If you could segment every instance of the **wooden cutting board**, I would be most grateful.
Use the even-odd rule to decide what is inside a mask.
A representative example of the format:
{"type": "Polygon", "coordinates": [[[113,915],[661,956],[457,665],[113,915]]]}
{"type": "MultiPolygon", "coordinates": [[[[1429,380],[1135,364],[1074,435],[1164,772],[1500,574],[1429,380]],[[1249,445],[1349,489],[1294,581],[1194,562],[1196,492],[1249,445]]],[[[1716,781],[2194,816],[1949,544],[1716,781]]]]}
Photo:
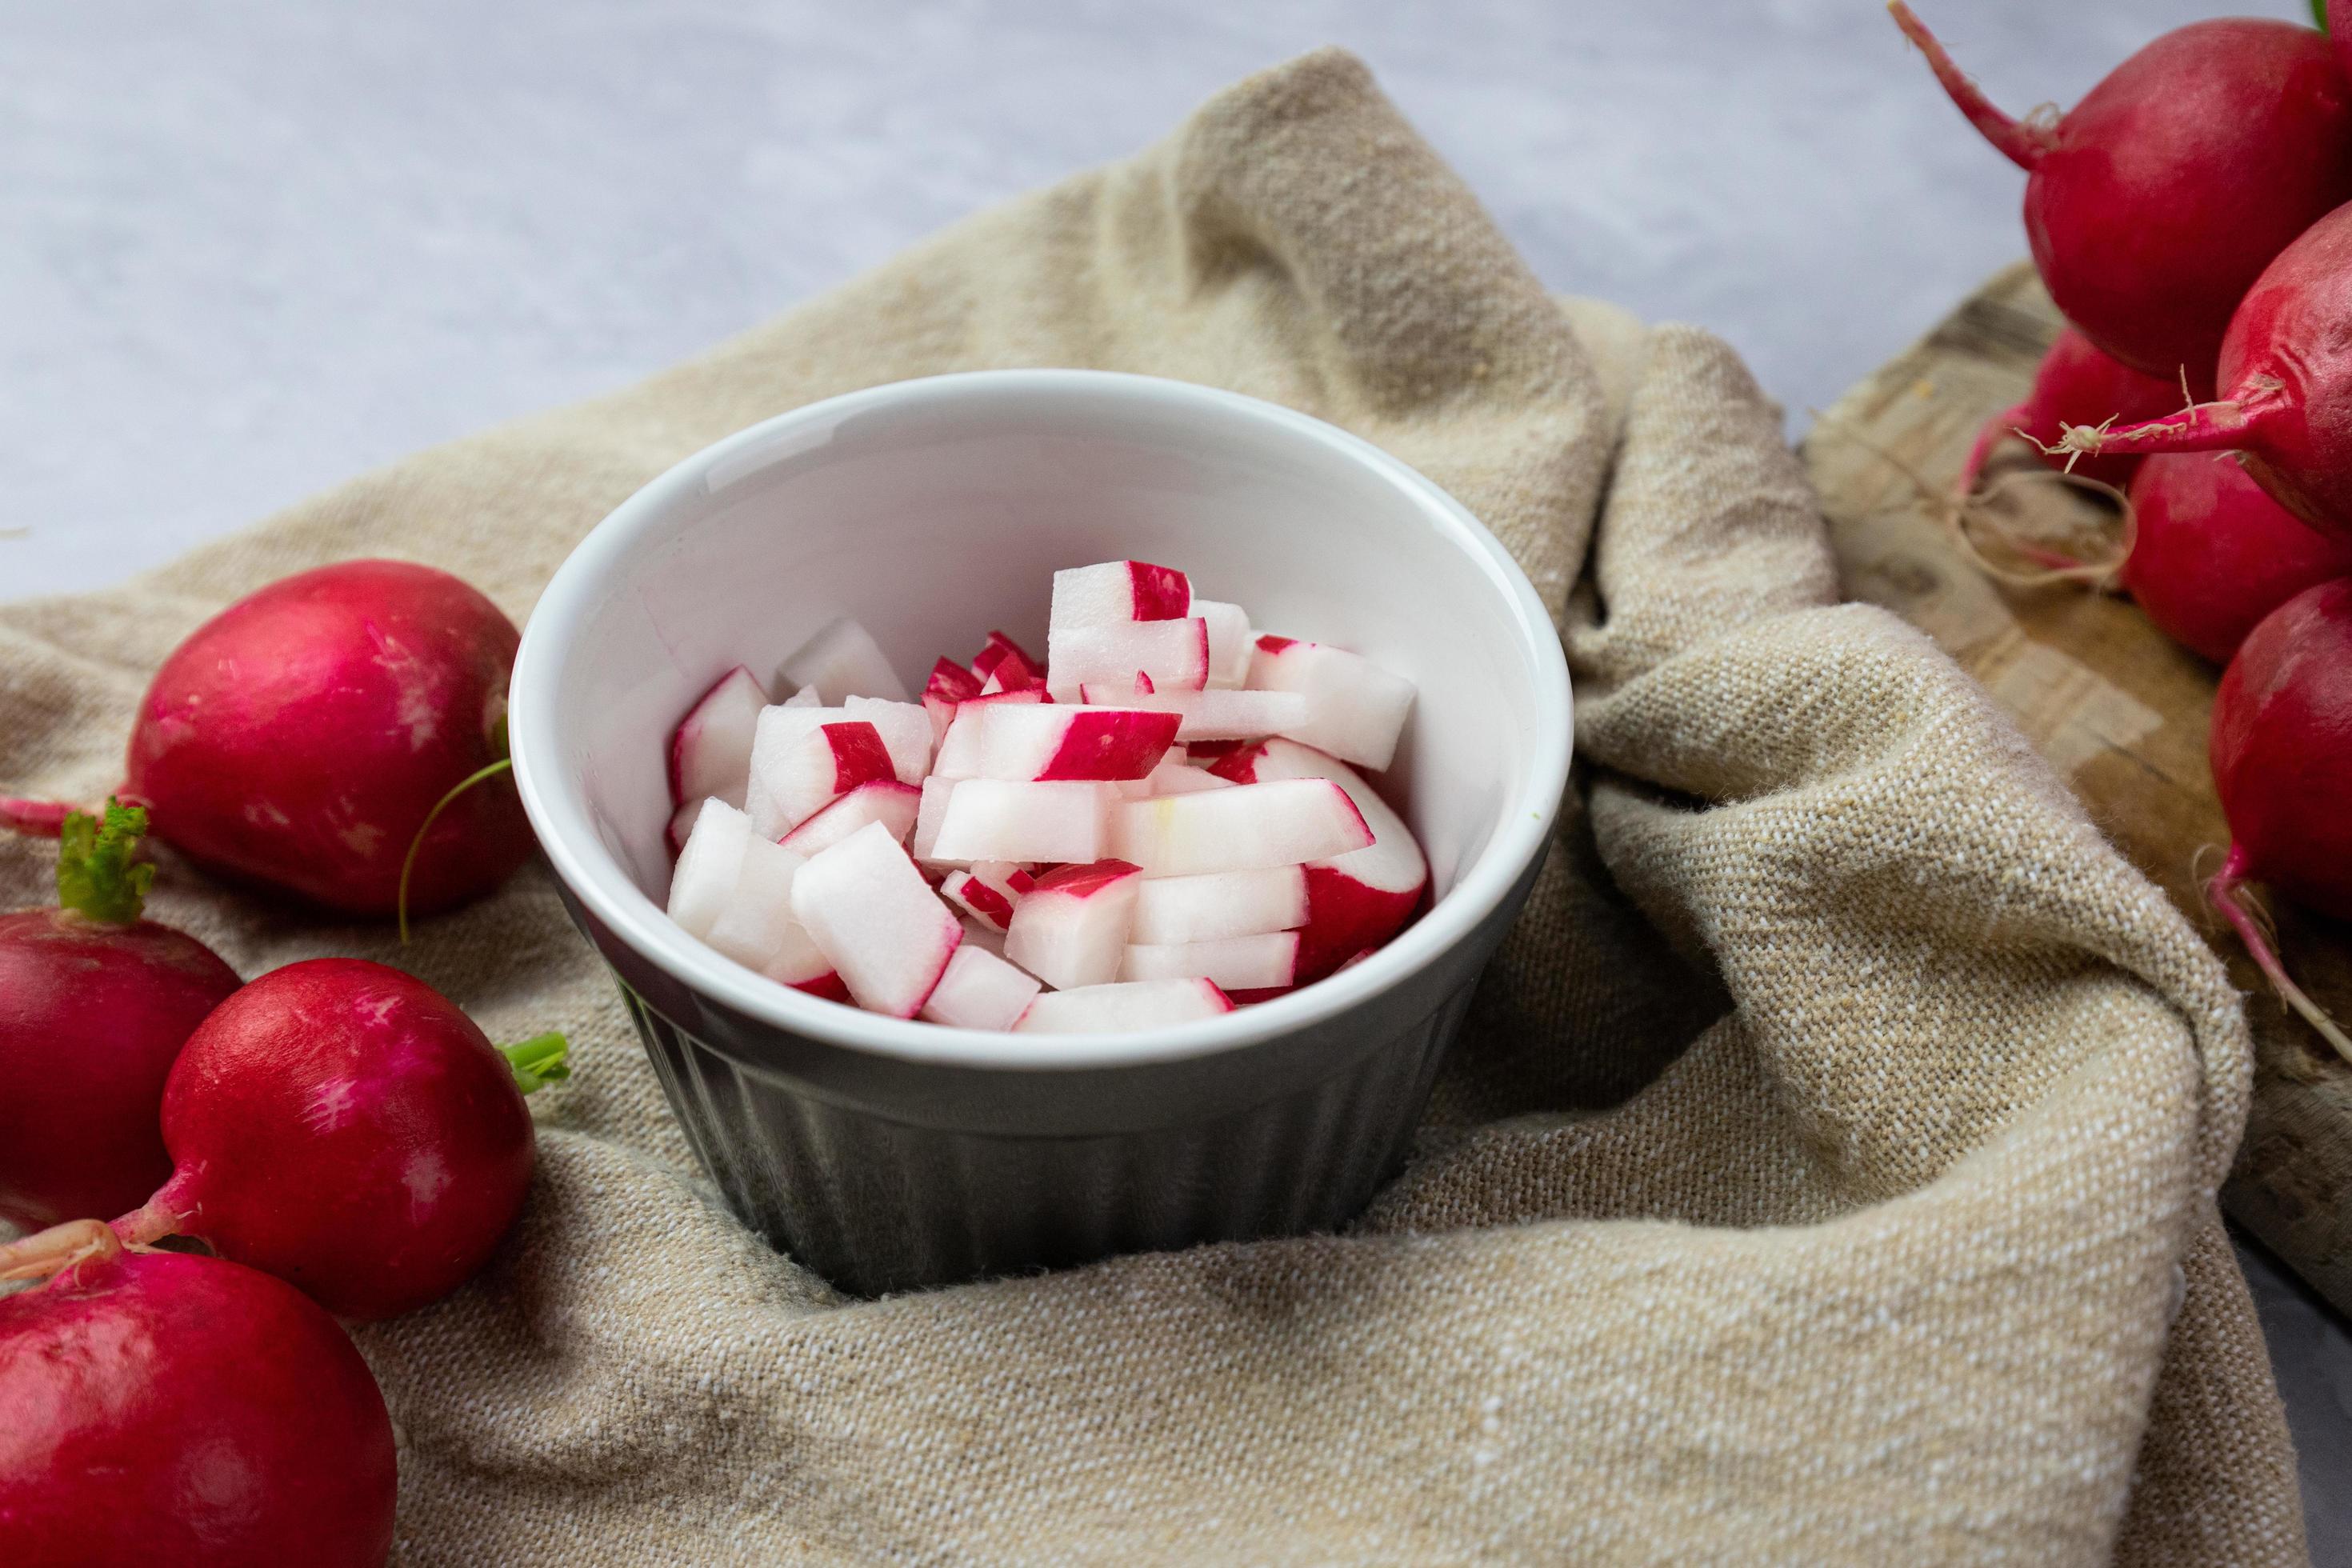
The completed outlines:
{"type": "MultiPolygon", "coordinates": [[[[1990,578],[1969,560],[1919,490],[1948,494],[1977,429],[2022,395],[2061,320],[2029,266],[2020,264],[1991,279],[1920,342],[1848,392],[1820,418],[1802,452],[1824,502],[1847,595],[1890,607],[1924,630],[1989,688],[2076,791],[2107,836],[2206,931],[2247,999],[2258,1058],[2252,1113],[2223,1205],[2341,1310],[2352,1311],[2352,1068],[2271,994],[2252,961],[2202,906],[2198,870],[2210,871],[2228,837],[2206,763],[2207,729],[2218,668],[2168,641],[2126,599],[2067,586],[2018,587],[1990,578]]],[[[2288,971],[2337,1019],[2352,1019],[2352,929],[2273,902],[2288,971]]],[[[2090,545],[2116,529],[2113,508],[2065,485],[2021,480],[2001,491],[2016,528],[2090,545]]],[[[2012,444],[1987,476],[2034,464],[2023,447],[2012,444]]]]}

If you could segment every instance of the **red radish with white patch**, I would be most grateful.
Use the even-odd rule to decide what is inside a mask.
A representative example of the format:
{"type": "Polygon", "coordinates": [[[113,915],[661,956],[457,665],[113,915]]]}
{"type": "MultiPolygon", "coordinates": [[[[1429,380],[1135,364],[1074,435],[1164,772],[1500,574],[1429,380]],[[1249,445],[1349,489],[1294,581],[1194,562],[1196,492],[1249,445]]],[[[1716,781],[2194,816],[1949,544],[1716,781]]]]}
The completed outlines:
{"type": "Polygon", "coordinates": [[[883,825],[875,823],[808,860],[793,878],[791,899],[793,913],[828,959],[860,1007],[902,1018],[914,1018],[932,992],[962,935],[961,924],[924,879],[903,847],[883,825]]]}
{"type": "Polygon", "coordinates": [[[1324,977],[1360,952],[1383,945],[1413,919],[1429,892],[1427,859],[1406,824],[1366,780],[1335,758],[1297,742],[1279,738],[1227,753],[1211,770],[1245,785],[1299,779],[1328,779],[1345,790],[1372,834],[1372,845],[1306,866],[1307,910],[1298,968],[1299,984],[1324,977]]]}
{"type": "Polygon", "coordinates": [[[1263,691],[1290,691],[1304,694],[1310,708],[1307,721],[1280,731],[1289,738],[1318,748],[1343,761],[1381,771],[1389,765],[1415,695],[1413,684],[1357,654],[1329,646],[1266,634],[1258,638],[1251,670],[1250,688],[1263,691]]]}
{"type": "Polygon", "coordinates": [[[740,808],[744,804],[753,742],[761,712],[769,705],[766,692],[748,668],[739,665],[709,688],[673,732],[669,776],[673,806],[716,797],[740,808]]]}
{"type": "Polygon", "coordinates": [[[1092,861],[1103,854],[1106,812],[1118,796],[1114,784],[1086,781],[1021,782],[978,778],[957,781],[949,795],[929,858],[938,862],[970,864],[984,860],[1061,863],[1092,861]]]}
{"type": "Polygon", "coordinates": [[[2068,469],[2066,455],[2053,450],[2069,425],[2096,425],[2112,417],[2125,424],[2157,417],[2178,409],[2186,400],[2179,379],[2148,376],[2113,359],[2071,325],[2062,330],[2040,363],[2031,390],[2021,402],[1990,417],[1981,428],[1963,465],[1956,488],[1961,496],[1971,494],[1991,453],[2000,442],[2017,436],[2031,443],[2042,464],[2119,487],[2130,482],[2139,460],[2127,455],[2080,458],[2068,469]]]}
{"type": "Polygon", "coordinates": [[[782,846],[806,858],[815,855],[871,823],[881,822],[902,842],[906,842],[916,823],[922,790],[892,778],[862,784],[815,812],[782,837],[782,846]]]}
{"type": "Polygon", "coordinates": [[[838,796],[866,783],[898,779],[898,766],[877,727],[867,721],[845,718],[843,710],[770,708],[763,713],[755,744],[746,805],[754,831],[763,837],[777,839],[838,796]]]}
{"type": "Polygon", "coordinates": [[[929,770],[933,742],[929,714],[919,704],[853,697],[843,705],[849,721],[873,723],[891,757],[896,778],[902,783],[916,786],[929,770]]]}
{"type": "Polygon", "coordinates": [[[907,703],[910,698],[900,678],[866,629],[852,617],[843,616],[828,624],[783,661],[780,673],[800,689],[814,689],[820,705],[838,708],[853,696],[907,703]]]}
{"type": "Polygon", "coordinates": [[[1126,1033],[1169,1026],[1220,1016],[1233,1010],[1233,1002],[1212,982],[1193,979],[1112,983],[1042,993],[1031,1005],[1015,1027],[1021,1033],[1126,1033]]]}
{"type": "Polygon", "coordinates": [[[1048,633],[1078,626],[1102,626],[1185,618],[1192,614],[1190,580],[1181,571],[1140,562],[1122,561],[1056,571],[1053,577],[1048,633]]]}
{"type": "Polygon", "coordinates": [[[1210,980],[1227,992],[1286,988],[1296,983],[1301,935],[1294,930],[1169,944],[1130,944],[1126,950],[1120,972],[1121,980],[1140,981],[1194,978],[1210,980]]]}
{"type": "Polygon", "coordinates": [[[1139,672],[1150,678],[1156,691],[1201,690],[1207,685],[1209,657],[1205,621],[1190,617],[1113,626],[1079,626],[1049,633],[1047,689],[1056,702],[1077,701],[1084,684],[1105,683],[1129,689],[1139,672]]]}
{"type": "Polygon", "coordinates": [[[1142,878],[1137,866],[1111,858],[1088,864],[1060,866],[1040,877],[1016,907],[1006,935],[1005,952],[1011,961],[1060,990],[1108,983],[1118,979],[1142,878]]]}
{"type": "Polygon", "coordinates": [[[1215,690],[1245,687],[1255,647],[1255,635],[1247,611],[1236,604],[1195,599],[1191,603],[1190,615],[1203,621],[1209,647],[1209,671],[1206,686],[1215,690]]]}
{"type": "Polygon", "coordinates": [[[1034,878],[1019,864],[1002,861],[985,861],[968,869],[950,871],[940,884],[940,893],[968,915],[1001,931],[1007,929],[1020,902],[1034,887],[1034,878]]]}
{"type": "Polygon", "coordinates": [[[2169,637],[2215,663],[2226,663],[2253,626],[2289,598],[2319,583],[2352,575],[2352,536],[2326,536],[2309,527],[2272,499],[2237,460],[2221,454],[2158,455],[2146,459],[2129,491],[2134,517],[2130,549],[2120,568],[2121,580],[2150,620],[2169,637]]]}
{"type": "Polygon", "coordinates": [[[1175,738],[1181,742],[1256,739],[1305,728],[1313,719],[1309,698],[1301,692],[1283,690],[1232,689],[1118,694],[1112,686],[1087,684],[1080,689],[1083,702],[1171,714],[1180,718],[1175,738]]]}
{"type": "Polygon", "coordinates": [[[114,1222],[125,1243],[142,1247],[175,1234],[203,1239],[219,1256],[278,1275],[344,1318],[380,1319],[413,1310],[446,1295],[479,1271],[519,1215],[533,1172],[535,1137],[519,1077],[537,1088],[520,1058],[547,1044],[560,1077],[560,1036],[500,1051],[464,1013],[426,984],[383,965],[353,959],[317,959],[287,965],[247,984],[215,1009],[184,1044],[166,1083],[160,1124],[176,1170],[142,1208],[114,1222]]]}
{"type": "Polygon", "coordinates": [[[1302,779],[1251,784],[1234,789],[1121,802],[1109,810],[1109,854],[1141,867],[1149,877],[1173,877],[1304,864],[1372,846],[1375,837],[1347,792],[1338,784],[1323,779],[1302,779]]]}
{"type": "Polygon", "coordinates": [[[110,801],[103,822],[79,814],[62,830],[57,877],[59,907],[0,915],[0,1218],[32,1231],[75,1218],[108,1218],[137,1205],[171,1173],[172,1163],[158,1129],[158,1112],[170,1067],[188,1037],[241,982],[228,964],[192,936],[142,918],[142,900],[153,868],[132,858],[145,820],[143,811],[110,801]]]}
{"type": "Polygon", "coordinates": [[[972,672],[982,680],[982,694],[987,695],[1041,689],[1046,684],[1045,668],[1005,633],[993,630],[989,633],[986,643],[971,663],[972,672]]]}
{"type": "Polygon", "coordinates": [[[1122,780],[1140,779],[1150,773],[1175,742],[1181,721],[1175,713],[1129,708],[1050,704],[977,705],[961,711],[942,751],[940,773],[1016,781],[1122,780]]]}
{"type": "Polygon", "coordinates": [[[1310,916],[1306,869],[1298,865],[1265,868],[1146,879],[1140,889],[1130,941],[1139,944],[1190,943],[1288,931],[1307,925],[1310,916]]]}
{"type": "Polygon", "coordinates": [[[1011,1031],[1043,988],[1039,981],[1003,957],[968,941],[957,948],[920,1013],[925,1020],[951,1026],[998,1031],[1011,1031]]]}
{"type": "Polygon", "coordinates": [[[394,1428],[368,1366],[329,1313],[284,1282],[232,1262],[186,1253],[127,1253],[103,1224],[83,1221],[33,1238],[44,1257],[20,1243],[15,1279],[48,1277],[46,1285],[0,1300],[0,1552],[13,1567],[153,1563],[159,1568],[246,1568],[252,1564],[301,1564],[308,1568],[381,1568],[394,1543],[397,1465],[394,1428]]]}

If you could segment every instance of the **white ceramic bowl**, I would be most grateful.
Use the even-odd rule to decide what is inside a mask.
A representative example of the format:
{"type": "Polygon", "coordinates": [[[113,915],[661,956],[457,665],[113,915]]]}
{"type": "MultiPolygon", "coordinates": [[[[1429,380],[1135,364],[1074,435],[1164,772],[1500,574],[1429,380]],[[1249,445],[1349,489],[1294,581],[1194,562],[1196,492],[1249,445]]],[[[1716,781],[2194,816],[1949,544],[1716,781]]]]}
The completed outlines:
{"type": "Polygon", "coordinates": [[[1354,1213],[1397,1164],[1477,974],[1520,907],[1547,847],[1570,761],[1570,693],[1557,636],[1528,583],[1495,538],[1437,486],[1369,444],[1303,414],[1190,384],[1100,372],[985,372],[885,385],[790,412],[714,445],[650,483],[594,528],[554,576],[529,621],[514,672],[509,732],[520,793],[575,918],[614,970],[673,1106],[726,1199],[747,1222],[845,1287],[870,1292],[1197,1241],[1331,1226],[1354,1213]],[[1185,568],[1202,595],[1244,604],[1260,628],[1349,646],[1416,682],[1420,693],[1395,765],[1380,782],[1428,851],[1436,901],[1419,921],[1368,960],[1294,994],[1209,1020],[1143,1034],[1037,1037],[966,1031],[881,1017],[794,993],[719,956],[666,919],[667,735],[696,696],[733,663],[767,673],[822,623],[846,612],[865,624],[911,682],[941,653],[961,657],[996,626],[1039,649],[1053,570],[1121,557],[1185,568]]]}

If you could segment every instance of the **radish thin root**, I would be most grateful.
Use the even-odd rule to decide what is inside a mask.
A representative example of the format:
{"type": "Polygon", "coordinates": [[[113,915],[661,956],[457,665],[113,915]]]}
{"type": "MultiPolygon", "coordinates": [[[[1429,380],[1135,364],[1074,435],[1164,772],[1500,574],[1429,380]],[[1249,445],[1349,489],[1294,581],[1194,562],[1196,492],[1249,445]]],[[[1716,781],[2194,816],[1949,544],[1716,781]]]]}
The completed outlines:
{"type": "Polygon", "coordinates": [[[476,771],[448,790],[430,809],[411,841],[402,865],[395,901],[398,941],[405,947],[411,939],[407,912],[408,892],[415,860],[433,825],[448,806],[476,785],[511,770],[511,757],[503,757],[476,771]]]}
{"type": "Polygon", "coordinates": [[[61,1223],[0,1248],[0,1281],[39,1279],[58,1275],[89,1259],[111,1258],[122,1251],[122,1244],[104,1221],[79,1219],[61,1223]]]}
{"type": "Polygon", "coordinates": [[[2212,907],[2228,921],[2283,1002],[2306,1021],[2347,1063],[2352,1063],[2352,1038],[2288,976],[2277,953],[2275,931],[2267,911],[2244,886],[2247,863],[2242,851],[2233,846],[2221,870],[2205,883],[2205,893],[2212,907]]]}
{"type": "Polygon", "coordinates": [[[22,836],[54,838],[60,837],[67,817],[84,809],[71,803],[0,796],[0,827],[22,836]]]}

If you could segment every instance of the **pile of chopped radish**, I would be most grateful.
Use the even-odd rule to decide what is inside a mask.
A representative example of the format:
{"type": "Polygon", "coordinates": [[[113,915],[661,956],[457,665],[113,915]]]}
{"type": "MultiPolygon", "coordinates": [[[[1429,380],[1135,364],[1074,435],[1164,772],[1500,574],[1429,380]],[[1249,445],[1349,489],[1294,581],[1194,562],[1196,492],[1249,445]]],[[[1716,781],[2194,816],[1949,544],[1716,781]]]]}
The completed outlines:
{"type": "Polygon", "coordinates": [[[856,621],[835,621],[782,665],[793,694],[777,704],[749,668],[730,669],[697,701],[672,735],[671,918],[725,956],[790,987],[879,1013],[967,1028],[1034,1032],[1126,1031],[1206,1017],[1318,980],[1390,940],[1414,916],[1428,889],[1426,858],[1403,822],[1357,770],[1388,767],[1415,695],[1411,682],[1344,648],[1255,632],[1241,606],[1195,597],[1184,572],[1125,560],[1055,573],[1045,663],[997,631],[969,666],[940,658],[917,701],[856,621]]]}

